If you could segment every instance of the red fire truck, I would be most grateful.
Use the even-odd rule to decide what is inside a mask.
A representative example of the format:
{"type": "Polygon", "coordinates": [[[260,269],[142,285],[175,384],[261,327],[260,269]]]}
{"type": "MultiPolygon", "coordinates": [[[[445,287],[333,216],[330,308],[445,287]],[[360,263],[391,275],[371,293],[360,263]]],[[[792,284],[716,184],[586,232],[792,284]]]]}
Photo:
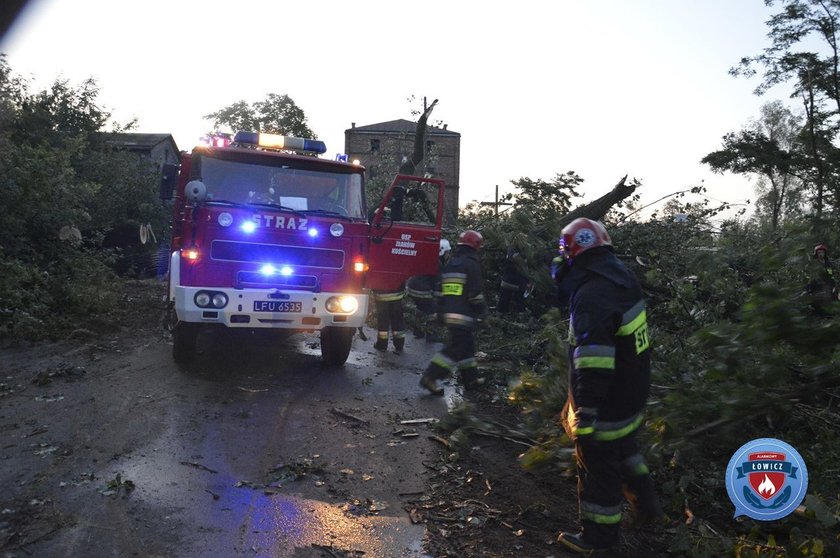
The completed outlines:
{"type": "Polygon", "coordinates": [[[370,289],[397,290],[408,276],[436,273],[443,209],[444,183],[440,180],[398,174],[373,213],[368,213],[365,196],[364,167],[340,157],[332,160],[318,156],[327,150],[322,141],[240,131],[227,146],[214,142],[183,154],[179,166],[164,166],[160,197],[174,200],[168,290],[175,359],[181,364],[192,360],[201,328],[260,328],[300,332],[320,331],[322,358],[327,364],[340,365],[347,360],[355,330],[365,322],[370,289]]]}

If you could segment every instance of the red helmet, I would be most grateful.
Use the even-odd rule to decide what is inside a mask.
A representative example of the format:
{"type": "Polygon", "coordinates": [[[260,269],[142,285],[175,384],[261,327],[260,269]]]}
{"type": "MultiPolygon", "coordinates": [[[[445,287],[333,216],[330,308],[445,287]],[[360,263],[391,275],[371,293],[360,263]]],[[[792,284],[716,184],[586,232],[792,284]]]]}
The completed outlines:
{"type": "Polygon", "coordinates": [[[471,247],[477,251],[482,249],[484,244],[483,236],[479,232],[472,230],[468,230],[461,233],[457,241],[457,245],[465,245],[471,247]]]}
{"type": "Polygon", "coordinates": [[[611,240],[604,225],[599,222],[586,218],[578,218],[563,228],[559,242],[561,251],[567,259],[574,259],[582,253],[590,249],[602,246],[612,246],[611,240]]]}
{"type": "Polygon", "coordinates": [[[820,251],[823,251],[827,257],[828,251],[828,247],[824,244],[819,244],[814,247],[813,252],[813,257],[817,257],[817,253],[820,251]]]}

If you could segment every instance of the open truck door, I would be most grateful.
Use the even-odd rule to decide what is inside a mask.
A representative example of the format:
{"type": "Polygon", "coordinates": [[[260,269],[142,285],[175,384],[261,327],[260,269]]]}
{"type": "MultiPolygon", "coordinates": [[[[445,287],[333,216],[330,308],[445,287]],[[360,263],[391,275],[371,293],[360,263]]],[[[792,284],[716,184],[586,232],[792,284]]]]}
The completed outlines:
{"type": "Polygon", "coordinates": [[[368,270],[366,286],[376,290],[397,290],[407,278],[417,275],[437,275],[444,199],[444,180],[403,175],[397,175],[374,214],[370,224],[368,270]]]}

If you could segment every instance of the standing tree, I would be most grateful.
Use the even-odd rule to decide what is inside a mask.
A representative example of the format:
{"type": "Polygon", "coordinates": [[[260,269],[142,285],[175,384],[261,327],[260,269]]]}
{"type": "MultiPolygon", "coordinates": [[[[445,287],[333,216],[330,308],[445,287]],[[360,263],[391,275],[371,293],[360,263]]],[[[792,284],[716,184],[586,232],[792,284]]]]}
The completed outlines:
{"type": "Polygon", "coordinates": [[[759,96],[775,85],[793,81],[794,89],[792,97],[801,99],[806,113],[806,121],[803,133],[808,156],[801,169],[807,171],[809,184],[813,187],[814,206],[817,220],[821,219],[824,208],[828,205],[836,210],[840,194],[840,179],[838,175],[838,150],[832,145],[840,126],[840,52],[838,46],[838,27],[840,23],[840,0],[764,0],[767,6],[780,5],[781,10],[767,22],[771,44],[760,55],[742,58],[738,66],[730,70],[731,75],[751,77],[757,73],[756,66],[763,66],[764,72],[763,79],[755,91],[759,96]],[[804,47],[810,47],[817,51],[799,50],[804,47]]]}
{"type": "Polygon", "coordinates": [[[786,215],[799,213],[801,198],[799,194],[802,182],[795,174],[802,171],[797,162],[808,156],[803,151],[804,147],[798,139],[802,127],[801,120],[779,101],[764,104],[761,110],[761,117],[739,132],[730,132],[724,136],[722,149],[709,153],[700,162],[709,165],[715,173],[727,171],[739,174],[759,176],[757,209],[759,216],[768,216],[770,232],[774,232],[786,215]]]}
{"type": "Polygon", "coordinates": [[[238,101],[213,113],[203,116],[204,119],[212,121],[214,130],[228,129],[233,132],[243,130],[258,131],[299,137],[316,139],[317,137],[307,124],[307,118],[303,110],[286,94],[280,95],[273,93],[269,93],[265,100],[249,104],[245,101],[238,101]]]}

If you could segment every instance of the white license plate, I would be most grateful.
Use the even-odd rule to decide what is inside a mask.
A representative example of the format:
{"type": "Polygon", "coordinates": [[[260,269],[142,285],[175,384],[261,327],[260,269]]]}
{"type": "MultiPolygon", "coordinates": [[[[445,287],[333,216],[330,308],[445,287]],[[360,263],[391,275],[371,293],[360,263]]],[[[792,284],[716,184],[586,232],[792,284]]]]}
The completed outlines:
{"type": "Polygon", "coordinates": [[[269,301],[254,301],[254,312],[287,313],[300,313],[302,310],[302,302],[298,301],[288,301],[273,300],[269,301]]]}

